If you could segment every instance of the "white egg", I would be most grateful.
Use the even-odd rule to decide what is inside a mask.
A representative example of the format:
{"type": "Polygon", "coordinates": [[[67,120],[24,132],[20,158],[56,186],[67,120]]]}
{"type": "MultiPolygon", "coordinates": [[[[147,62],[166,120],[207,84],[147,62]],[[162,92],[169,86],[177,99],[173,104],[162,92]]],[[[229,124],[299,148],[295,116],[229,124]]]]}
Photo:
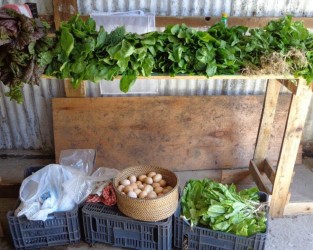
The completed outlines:
{"type": "Polygon", "coordinates": [[[131,183],[135,183],[137,180],[137,179],[135,175],[131,175],[131,177],[130,175],[128,179],[131,183]]]}
{"type": "Polygon", "coordinates": [[[160,174],[156,174],[153,178],[154,183],[155,182],[158,182],[162,180],[162,175],[160,174]]]}
{"type": "Polygon", "coordinates": [[[131,191],[127,193],[128,197],[135,198],[137,198],[137,194],[133,191],[131,191]]]}
{"type": "Polygon", "coordinates": [[[130,181],[126,179],[124,181],[123,179],[120,183],[120,184],[125,186],[125,187],[129,185],[130,185],[130,181]]]}

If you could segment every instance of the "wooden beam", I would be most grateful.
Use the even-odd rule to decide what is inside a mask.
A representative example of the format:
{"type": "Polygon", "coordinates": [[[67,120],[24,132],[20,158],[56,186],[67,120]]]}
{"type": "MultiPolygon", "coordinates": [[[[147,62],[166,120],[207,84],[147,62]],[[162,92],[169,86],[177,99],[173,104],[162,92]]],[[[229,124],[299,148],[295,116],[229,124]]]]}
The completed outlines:
{"type": "Polygon", "coordinates": [[[54,17],[54,21],[56,30],[58,30],[62,21],[66,21],[70,19],[72,16],[77,14],[78,13],[78,9],[77,0],[53,0],[54,17]]]}
{"type": "Polygon", "coordinates": [[[280,88],[280,83],[276,80],[268,80],[263,107],[260,125],[259,124],[259,129],[256,144],[254,155],[254,161],[256,165],[260,168],[263,161],[266,157],[270,140],[276,109],[280,88]]]}
{"type": "MultiPolygon", "coordinates": [[[[213,25],[221,20],[221,16],[215,17],[193,16],[156,16],[156,27],[164,27],[168,25],[175,24],[181,24],[183,23],[191,27],[208,27],[213,25]]],[[[280,17],[228,17],[228,26],[235,26],[240,25],[253,28],[256,27],[263,27],[273,20],[278,20],[280,17]]],[[[309,28],[313,28],[313,17],[294,17],[292,21],[303,21],[305,27],[309,28]]]]}
{"type": "MultiPolygon", "coordinates": [[[[241,80],[247,80],[272,79],[279,79],[283,78],[288,79],[298,79],[291,75],[284,75],[286,76],[280,75],[242,75],[238,74],[232,75],[216,75],[208,78],[207,76],[197,75],[181,75],[171,76],[167,74],[153,74],[153,75],[146,77],[142,76],[138,76],[137,79],[160,79],[177,80],[182,79],[186,80],[190,79],[201,80],[213,80],[217,79],[222,80],[236,79],[241,80]]],[[[56,79],[55,77],[44,75],[40,76],[45,79],[56,79]]],[[[122,76],[118,76],[114,79],[120,79],[121,77],[122,76]]]]}
{"type": "Polygon", "coordinates": [[[289,216],[303,214],[312,214],[313,212],[313,202],[294,202],[290,203],[285,206],[283,215],[285,216],[289,216]]]}
{"type": "Polygon", "coordinates": [[[291,80],[279,79],[281,80],[278,80],[281,84],[285,86],[291,93],[296,94],[297,88],[296,82],[294,82],[291,80]]]}
{"type": "Polygon", "coordinates": [[[72,79],[64,79],[64,85],[66,97],[86,97],[86,81],[82,81],[78,87],[79,88],[75,89],[74,88],[71,84],[72,79]]]}
{"type": "Polygon", "coordinates": [[[275,176],[275,171],[274,169],[267,159],[265,159],[263,165],[263,170],[271,182],[273,184],[274,184],[275,176]]]}
{"type": "Polygon", "coordinates": [[[269,189],[264,183],[262,179],[261,173],[260,173],[258,168],[254,160],[251,160],[250,163],[249,169],[252,176],[257,185],[260,190],[265,192],[269,194],[270,194],[270,190],[269,189]]]}
{"type": "Polygon", "coordinates": [[[270,213],[272,217],[280,217],[284,215],[284,210],[287,200],[290,185],[292,178],[294,166],[295,163],[303,129],[309,105],[311,100],[312,92],[308,88],[304,79],[299,79],[296,94],[293,95],[292,98],[288,114],[287,122],[285,130],[276,172],[272,196],[270,213]]]}

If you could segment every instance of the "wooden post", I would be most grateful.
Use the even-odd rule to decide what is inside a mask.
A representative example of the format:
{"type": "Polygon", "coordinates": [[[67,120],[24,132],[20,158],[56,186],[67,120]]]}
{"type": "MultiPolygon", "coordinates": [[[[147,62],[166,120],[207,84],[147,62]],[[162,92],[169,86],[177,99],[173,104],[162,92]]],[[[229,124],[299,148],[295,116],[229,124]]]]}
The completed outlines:
{"type": "Polygon", "coordinates": [[[259,129],[256,144],[254,155],[254,162],[261,171],[263,162],[266,157],[267,152],[271,134],[274,118],[281,84],[278,81],[273,79],[274,80],[268,80],[263,107],[260,125],[259,124],[259,129]]]}
{"type": "Polygon", "coordinates": [[[272,195],[270,213],[272,217],[279,217],[283,216],[285,206],[286,206],[288,197],[289,189],[293,174],[294,164],[296,160],[298,148],[300,143],[302,133],[308,109],[312,94],[310,88],[306,85],[306,81],[303,79],[299,79],[296,93],[292,97],[288,115],[287,122],[285,129],[279,158],[275,177],[272,195]]]}
{"type": "Polygon", "coordinates": [[[64,85],[66,97],[86,97],[86,81],[82,81],[76,90],[75,90],[71,84],[71,79],[64,79],[64,85]]]}
{"type": "Polygon", "coordinates": [[[77,0],[53,0],[54,14],[54,21],[56,30],[58,30],[62,21],[64,21],[69,20],[72,15],[76,15],[78,12],[77,0]]]}

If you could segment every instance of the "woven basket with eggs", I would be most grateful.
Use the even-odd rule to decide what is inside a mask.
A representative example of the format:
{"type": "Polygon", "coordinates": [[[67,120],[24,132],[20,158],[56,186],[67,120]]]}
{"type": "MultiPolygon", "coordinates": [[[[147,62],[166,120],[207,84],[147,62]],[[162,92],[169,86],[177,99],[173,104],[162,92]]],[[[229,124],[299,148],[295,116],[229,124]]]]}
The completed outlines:
{"type": "Polygon", "coordinates": [[[159,221],[168,218],[176,211],[178,204],[178,188],[179,184],[177,176],[172,172],[164,168],[153,166],[134,166],[125,169],[116,176],[114,180],[114,187],[117,198],[117,204],[120,211],[131,218],[143,221],[159,221]]]}

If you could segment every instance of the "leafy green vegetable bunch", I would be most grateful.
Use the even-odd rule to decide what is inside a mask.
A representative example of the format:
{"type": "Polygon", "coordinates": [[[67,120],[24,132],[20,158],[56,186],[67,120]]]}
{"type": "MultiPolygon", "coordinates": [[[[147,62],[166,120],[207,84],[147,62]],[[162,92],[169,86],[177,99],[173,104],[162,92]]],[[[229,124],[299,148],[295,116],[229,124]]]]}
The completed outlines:
{"type": "Polygon", "coordinates": [[[257,188],[246,189],[236,193],[236,187],[233,185],[228,186],[213,181],[209,179],[204,179],[202,180],[190,180],[186,183],[181,200],[182,212],[182,216],[189,220],[192,226],[203,226],[215,230],[233,233],[242,236],[249,236],[259,232],[266,232],[266,213],[262,207],[265,208],[260,202],[257,188]]]}
{"type": "Polygon", "coordinates": [[[243,52],[244,68],[251,67],[260,70],[265,69],[264,73],[271,73],[265,68],[272,68],[275,73],[292,74],[296,77],[300,76],[306,79],[307,83],[310,84],[313,80],[313,54],[312,50],[313,46],[313,34],[309,33],[308,29],[299,21],[293,22],[291,16],[287,16],[278,20],[270,21],[265,27],[261,28],[250,29],[247,35],[243,38],[239,44],[243,52]],[[275,66],[281,66],[276,68],[275,66]]]}
{"type": "Polygon", "coordinates": [[[45,53],[47,53],[53,45],[53,39],[47,36],[48,25],[38,19],[32,19],[9,9],[0,10],[0,80],[11,89],[5,94],[20,104],[23,100],[23,96],[21,90],[23,83],[30,84],[39,84],[40,78],[45,68],[49,61],[46,61],[45,53]]]}
{"type": "Polygon", "coordinates": [[[124,27],[119,27],[108,34],[101,26],[98,32],[96,29],[96,24],[94,20],[90,18],[84,21],[77,15],[72,18],[67,22],[63,22],[59,30],[56,34],[57,39],[55,48],[52,54],[51,64],[46,68],[46,74],[62,78],[73,78],[72,83],[74,87],[78,86],[82,80],[90,80],[97,83],[100,79],[111,80],[118,75],[122,75],[120,88],[126,93],[135,81],[138,75],[149,76],[154,65],[154,59],[148,48],[150,40],[149,35],[143,37],[137,34],[126,33],[124,27]]]}

